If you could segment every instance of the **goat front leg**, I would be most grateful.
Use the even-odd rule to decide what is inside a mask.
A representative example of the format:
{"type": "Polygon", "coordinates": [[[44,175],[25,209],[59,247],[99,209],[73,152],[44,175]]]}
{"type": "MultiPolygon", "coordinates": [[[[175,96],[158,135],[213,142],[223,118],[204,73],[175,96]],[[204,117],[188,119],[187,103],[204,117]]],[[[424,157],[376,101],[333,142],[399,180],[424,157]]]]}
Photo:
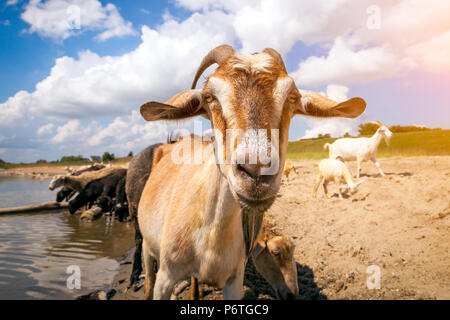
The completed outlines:
{"type": "Polygon", "coordinates": [[[243,286],[244,275],[245,267],[245,263],[243,262],[236,273],[230,278],[227,281],[223,289],[223,299],[226,300],[237,300],[241,299],[243,286]]]}
{"type": "Polygon", "coordinates": [[[143,247],[143,253],[145,270],[144,293],[144,299],[149,300],[153,299],[153,295],[155,283],[155,267],[156,259],[155,259],[151,256],[145,241],[144,241],[142,245],[143,247]]]}
{"type": "Polygon", "coordinates": [[[356,178],[358,179],[360,178],[361,166],[362,158],[358,156],[357,157],[357,171],[356,178]]]}
{"type": "Polygon", "coordinates": [[[190,300],[199,300],[201,297],[202,299],[202,290],[197,278],[193,276],[191,276],[190,289],[190,300]]]}
{"type": "Polygon", "coordinates": [[[324,181],[323,184],[324,193],[327,199],[330,199],[331,198],[328,194],[327,186],[328,182],[326,181],[324,181]]]}
{"type": "Polygon", "coordinates": [[[154,300],[169,300],[173,291],[175,285],[180,279],[175,279],[166,265],[161,264],[157,274],[154,289],[154,300]]]}
{"type": "Polygon", "coordinates": [[[317,192],[319,185],[320,187],[320,183],[321,183],[323,178],[321,174],[319,174],[316,179],[316,180],[313,190],[313,198],[316,198],[317,196],[317,192]]]}
{"type": "Polygon", "coordinates": [[[334,180],[338,188],[338,191],[339,197],[342,201],[343,199],[343,198],[341,190],[341,186],[340,179],[337,177],[335,177],[334,180]]]}
{"type": "Polygon", "coordinates": [[[378,169],[381,176],[384,177],[385,175],[380,166],[380,164],[376,158],[375,158],[372,160],[378,169]]]}

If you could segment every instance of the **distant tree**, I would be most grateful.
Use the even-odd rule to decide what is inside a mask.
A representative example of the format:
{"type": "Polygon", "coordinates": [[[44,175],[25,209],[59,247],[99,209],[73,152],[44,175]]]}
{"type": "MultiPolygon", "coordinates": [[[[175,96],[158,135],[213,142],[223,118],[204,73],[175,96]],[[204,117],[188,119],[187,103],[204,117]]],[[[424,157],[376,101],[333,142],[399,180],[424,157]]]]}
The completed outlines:
{"type": "Polygon", "coordinates": [[[133,157],[133,153],[131,150],[128,154],[128,157],[133,157]]]}
{"type": "Polygon", "coordinates": [[[368,123],[361,124],[360,123],[358,133],[359,131],[359,135],[372,135],[377,131],[378,127],[376,124],[368,122],[368,123]]]}
{"type": "Polygon", "coordinates": [[[351,135],[347,132],[342,136],[345,138],[351,137],[351,135]]]}
{"type": "Polygon", "coordinates": [[[115,160],[115,158],[114,153],[105,152],[102,156],[102,160],[106,162],[106,161],[110,161],[115,160]]]}
{"type": "Polygon", "coordinates": [[[391,126],[389,129],[394,133],[407,132],[426,131],[432,130],[431,129],[424,126],[406,126],[394,125],[396,126],[391,126]]]}
{"type": "Polygon", "coordinates": [[[37,164],[42,163],[47,163],[47,161],[43,159],[38,160],[36,162],[37,164]]]}
{"type": "Polygon", "coordinates": [[[323,137],[323,136],[320,132],[317,137],[318,139],[322,139],[323,137]]]}
{"type": "Polygon", "coordinates": [[[68,156],[63,156],[60,160],[60,162],[78,162],[87,161],[87,159],[86,159],[81,155],[75,156],[72,155],[68,156]]]}
{"type": "Polygon", "coordinates": [[[331,138],[331,134],[327,133],[323,135],[323,138],[331,138]]]}

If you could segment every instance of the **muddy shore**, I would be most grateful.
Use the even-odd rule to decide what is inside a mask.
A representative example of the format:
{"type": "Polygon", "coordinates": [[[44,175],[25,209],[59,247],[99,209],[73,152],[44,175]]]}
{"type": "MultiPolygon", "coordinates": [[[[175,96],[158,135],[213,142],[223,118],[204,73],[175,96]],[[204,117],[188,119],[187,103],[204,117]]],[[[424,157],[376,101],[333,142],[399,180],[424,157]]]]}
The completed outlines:
{"type": "MultiPolygon", "coordinates": [[[[64,169],[68,166],[62,165],[60,166],[42,166],[28,167],[11,168],[3,170],[0,170],[0,176],[13,177],[20,177],[36,179],[45,180],[50,178],[56,175],[69,173],[64,169]]],[[[82,166],[70,166],[75,169],[76,169],[82,166]]]]}
{"type": "MultiPolygon", "coordinates": [[[[296,245],[295,254],[299,278],[300,299],[450,299],[450,156],[418,157],[380,159],[380,163],[387,177],[381,177],[372,163],[363,163],[361,176],[365,180],[356,194],[343,200],[338,199],[335,185],[329,184],[329,192],[333,199],[327,200],[321,188],[315,201],[311,196],[316,170],[315,161],[310,160],[295,162],[299,174],[292,173],[289,183],[283,183],[277,200],[265,216],[274,226],[274,231],[290,237],[296,245]],[[380,289],[368,289],[367,281],[371,274],[368,266],[374,266],[380,270],[380,289]]],[[[245,279],[244,299],[274,299],[275,295],[271,288],[250,264],[247,268],[245,279]]],[[[126,291],[131,268],[132,250],[124,258],[113,285],[116,293],[112,299],[143,299],[143,289],[126,291]]],[[[204,286],[205,299],[220,299],[222,291],[204,286]]],[[[188,299],[189,286],[174,298],[188,299]]],[[[349,163],[350,170],[355,174],[356,163],[349,163]]]]}

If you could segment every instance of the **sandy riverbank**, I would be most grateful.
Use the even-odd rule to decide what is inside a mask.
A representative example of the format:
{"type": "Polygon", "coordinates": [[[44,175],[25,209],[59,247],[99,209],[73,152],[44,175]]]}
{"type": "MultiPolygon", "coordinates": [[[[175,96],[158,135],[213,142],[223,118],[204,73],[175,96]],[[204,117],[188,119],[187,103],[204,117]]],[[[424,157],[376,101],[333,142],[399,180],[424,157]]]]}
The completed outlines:
{"type": "MultiPolygon", "coordinates": [[[[43,165],[35,166],[29,166],[14,168],[9,168],[4,170],[0,170],[0,176],[13,177],[22,177],[36,179],[45,180],[50,178],[56,175],[61,175],[68,174],[67,168],[69,167],[76,170],[83,166],[87,166],[84,164],[82,165],[71,165],[69,166],[65,165],[61,165],[41,166],[43,165]]],[[[123,164],[114,164],[114,166],[119,166],[127,169],[128,162],[123,164]]]]}
{"type": "MultiPolygon", "coordinates": [[[[295,254],[298,269],[300,299],[450,299],[450,198],[450,156],[380,159],[381,166],[387,177],[380,177],[373,163],[364,163],[362,167],[364,182],[360,187],[358,193],[344,200],[338,200],[334,184],[329,184],[329,193],[334,196],[329,200],[323,197],[323,192],[320,188],[317,200],[312,199],[311,194],[316,172],[315,161],[308,160],[296,162],[299,174],[291,173],[291,181],[282,185],[277,201],[265,216],[276,224],[276,231],[292,238],[296,245],[295,254]],[[381,289],[368,290],[366,282],[369,276],[366,269],[374,264],[381,270],[381,289]]],[[[249,266],[246,273],[244,299],[272,299],[274,295],[269,285],[249,266]]],[[[113,299],[143,299],[143,290],[125,292],[131,268],[131,252],[126,256],[114,283],[117,292],[113,299]]],[[[222,291],[204,286],[205,299],[219,299],[222,291]]],[[[178,299],[187,299],[188,288],[177,296],[178,299]]],[[[355,174],[355,163],[350,163],[349,168],[355,174]]]]}
{"type": "MultiPolygon", "coordinates": [[[[19,177],[24,177],[28,178],[41,179],[43,180],[48,179],[55,175],[62,174],[67,174],[66,167],[68,166],[64,165],[59,166],[53,165],[55,166],[30,166],[14,168],[4,169],[6,170],[0,170],[0,176],[19,177]]],[[[71,166],[72,168],[77,169],[82,165],[78,166],[71,166]]]]}

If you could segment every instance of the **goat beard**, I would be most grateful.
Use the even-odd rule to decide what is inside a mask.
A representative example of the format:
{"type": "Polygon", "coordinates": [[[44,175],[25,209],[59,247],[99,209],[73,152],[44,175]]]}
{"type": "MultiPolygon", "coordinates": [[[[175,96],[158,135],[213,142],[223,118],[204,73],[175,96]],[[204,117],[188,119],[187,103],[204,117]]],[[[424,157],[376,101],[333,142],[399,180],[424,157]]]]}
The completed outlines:
{"type": "Polygon", "coordinates": [[[386,143],[387,146],[390,146],[390,143],[391,137],[384,137],[384,139],[386,143]]]}
{"type": "Polygon", "coordinates": [[[244,209],[242,212],[242,224],[246,256],[247,260],[251,255],[253,251],[259,234],[263,223],[264,212],[260,212],[250,211],[244,209]]]}

